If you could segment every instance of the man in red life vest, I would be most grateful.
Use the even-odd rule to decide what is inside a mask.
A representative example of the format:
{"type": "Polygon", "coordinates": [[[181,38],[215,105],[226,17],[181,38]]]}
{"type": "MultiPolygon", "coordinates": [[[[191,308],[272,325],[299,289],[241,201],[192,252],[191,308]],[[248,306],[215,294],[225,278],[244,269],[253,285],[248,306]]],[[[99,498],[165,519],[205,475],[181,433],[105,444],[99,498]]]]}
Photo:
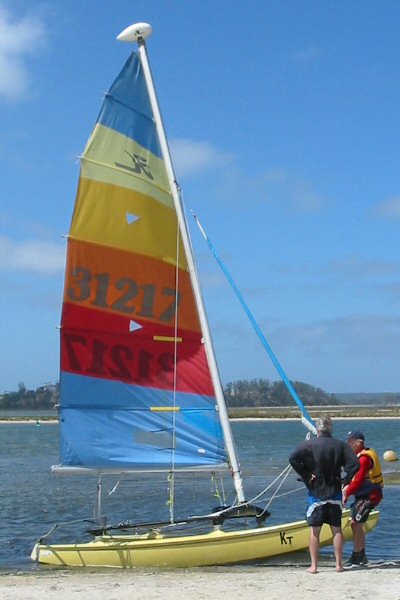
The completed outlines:
{"type": "Polygon", "coordinates": [[[360,431],[353,431],[348,433],[348,443],[358,457],[360,465],[359,469],[349,484],[343,488],[343,503],[345,504],[348,498],[352,495],[356,498],[352,506],[352,521],[351,525],[353,532],[353,551],[351,556],[345,566],[349,567],[366,565],[368,561],[365,551],[365,536],[363,525],[366,521],[370,512],[383,498],[383,478],[379,459],[374,449],[365,447],[365,435],[360,431]]]}

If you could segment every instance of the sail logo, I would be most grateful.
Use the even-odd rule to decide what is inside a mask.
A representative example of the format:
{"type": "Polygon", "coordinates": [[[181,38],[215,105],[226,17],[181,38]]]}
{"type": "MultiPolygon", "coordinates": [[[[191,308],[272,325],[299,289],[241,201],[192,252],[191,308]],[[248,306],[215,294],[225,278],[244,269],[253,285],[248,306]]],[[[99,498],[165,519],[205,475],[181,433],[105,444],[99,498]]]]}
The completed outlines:
{"type": "Polygon", "coordinates": [[[149,180],[154,180],[151,170],[147,162],[146,158],[138,154],[130,152],[126,150],[124,152],[129,156],[132,162],[130,165],[118,162],[114,162],[116,166],[134,173],[140,174],[144,174],[149,180]]]}

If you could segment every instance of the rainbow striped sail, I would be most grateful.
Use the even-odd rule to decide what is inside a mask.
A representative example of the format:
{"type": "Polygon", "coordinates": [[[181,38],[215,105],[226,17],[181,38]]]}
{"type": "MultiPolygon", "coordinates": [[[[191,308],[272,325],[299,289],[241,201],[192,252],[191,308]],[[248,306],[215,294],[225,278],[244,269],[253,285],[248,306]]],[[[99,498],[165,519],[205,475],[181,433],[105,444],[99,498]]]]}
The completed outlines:
{"type": "Polygon", "coordinates": [[[141,62],[139,53],[133,52],[106,96],[93,132],[83,154],[75,207],[69,236],[61,328],[61,386],[60,391],[61,461],[62,467],[84,467],[101,471],[210,468],[227,462],[221,425],[185,250],[141,62]]]}

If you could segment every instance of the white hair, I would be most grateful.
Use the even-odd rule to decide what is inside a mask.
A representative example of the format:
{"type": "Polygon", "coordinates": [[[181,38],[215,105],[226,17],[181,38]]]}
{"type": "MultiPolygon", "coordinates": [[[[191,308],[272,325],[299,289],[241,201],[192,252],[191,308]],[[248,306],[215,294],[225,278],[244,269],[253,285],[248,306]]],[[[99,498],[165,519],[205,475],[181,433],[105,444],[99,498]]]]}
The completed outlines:
{"type": "Polygon", "coordinates": [[[318,418],[317,418],[315,422],[317,432],[327,433],[331,434],[333,426],[331,418],[328,416],[322,416],[318,418]]]}

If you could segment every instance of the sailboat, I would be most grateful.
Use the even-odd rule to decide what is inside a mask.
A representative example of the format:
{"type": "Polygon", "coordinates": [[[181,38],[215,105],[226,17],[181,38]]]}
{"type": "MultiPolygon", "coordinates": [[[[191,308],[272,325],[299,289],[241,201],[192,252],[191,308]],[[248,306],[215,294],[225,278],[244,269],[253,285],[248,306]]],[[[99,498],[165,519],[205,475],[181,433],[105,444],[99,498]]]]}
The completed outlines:
{"type": "MultiPolygon", "coordinates": [[[[89,530],[92,540],[73,543],[50,543],[54,527],[35,544],[30,558],[40,563],[73,567],[187,567],[238,563],[263,559],[308,548],[309,530],[305,520],[267,526],[268,509],[246,500],[239,462],[228,417],[181,196],[168,147],[148,59],[146,44],[152,26],[141,22],[125,29],[116,39],[137,44],[104,99],[97,122],[82,155],[80,177],[69,236],[61,326],[60,420],[60,464],[51,468],[56,474],[96,476],[97,484],[97,515],[89,530]],[[177,520],[171,510],[169,521],[148,523],[130,521],[109,525],[101,512],[101,481],[107,475],[122,476],[143,473],[165,473],[172,480],[177,473],[190,477],[202,471],[213,473],[230,469],[236,498],[232,505],[208,509],[205,513],[177,520]],[[200,523],[209,524],[207,532],[185,530],[174,533],[174,525],[189,526],[200,523]],[[243,527],[224,527],[229,520],[242,523],[243,527]],[[254,517],[254,525],[247,524],[254,517]]],[[[342,513],[345,539],[352,537],[348,510],[342,513]]],[[[372,512],[364,528],[370,531],[378,521],[378,511],[372,512]]],[[[330,529],[322,528],[321,545],[332,543],[330,529]]],[[[304,406],[301,417],[313,425],[304,406]]]]}

